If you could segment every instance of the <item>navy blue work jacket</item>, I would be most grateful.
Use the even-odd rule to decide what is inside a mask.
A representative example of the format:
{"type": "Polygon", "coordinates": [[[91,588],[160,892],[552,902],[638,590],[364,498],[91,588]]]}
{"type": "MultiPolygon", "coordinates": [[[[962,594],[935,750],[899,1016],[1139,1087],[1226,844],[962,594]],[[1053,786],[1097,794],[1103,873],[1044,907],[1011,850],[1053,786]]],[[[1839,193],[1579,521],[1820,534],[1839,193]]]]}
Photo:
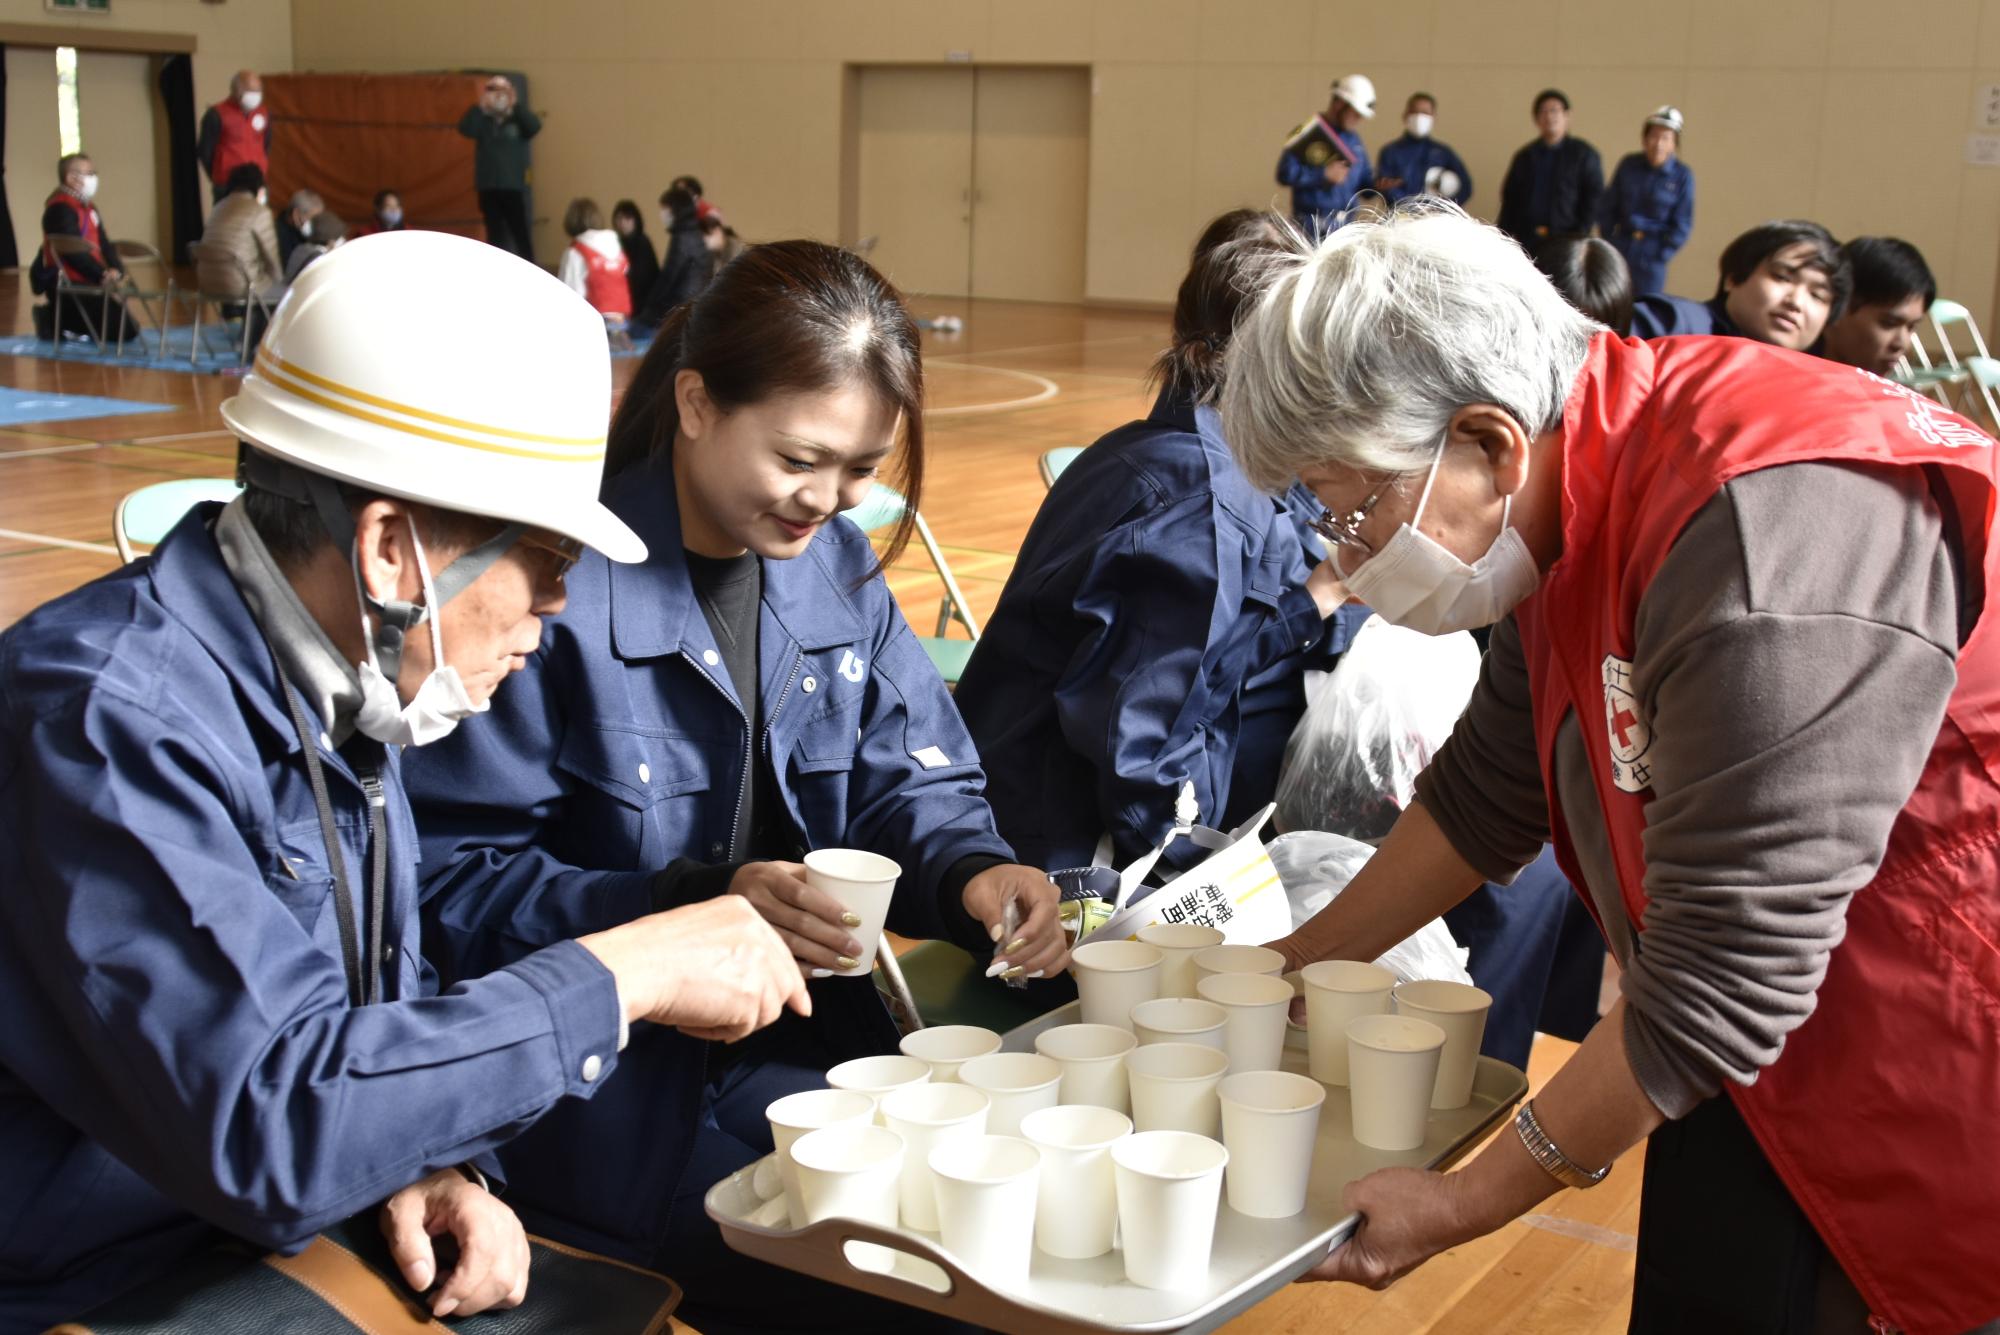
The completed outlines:
{"type": "MultiPolygon", "coordinates": [[[[846,845],[892,856],[905,869],[889,914],[890,929],[911,937],[952,939],[984,956],[992,943],[961,905],[942,903],[939,882],[957,860],[978,854],[1013,862],[983,798],[979,760],[944,685],[878,576],[868,538],[845,518],[831,521],[797,559],[764,562],[758,650],[765,727],[755,737],[687,573],[669,458],[658,457],[611,481],[605,502],[645,539],[651,555],[644,565],[614,565],[590,554],[569,574],[567,609],[548,622],[540,651],[495,699],[491,712],[405,763],[424,843],[426,914],[446,976],[489,969],[525,950],[672,906],[662,869],[682,858],[721,863],[729,849],[752,745],[770,758],[795,845],[760,855],[846,845]]],[[[573,1237],[632,1259],[671,1263],[656,1253],[701,1113],[711,1046],[656,1026],[638,1026],[622,1059],[622,1078],[587,1105],[556,1110],[503,1156],[511,1197],[573,1237]]],[[[896,1033],[867,978],[815,981],[813,1029],[829,1062],[895,1047],[896,1033]]]]}
{"type": "Polygon", "coordinates": [[[1741,332],[1727,313],[1725,299],[1720,296],[1704,301],[1655,293],[1635,301],[1631,336],[1644,339],[1674,335],[1716,335],[1741,336],[1741,332]]]}
{"type": "Polygon", "coordinates": [[[1433,138],[1419,138],[1406,133],[1382,148],[1375,170],[1376,180],[1400,180],[1400,184],[1382,189],[1383,196],[1392,204],[1423,194],[1427,174],[1435,166],[1454,172],[1462,183],[1457,193],[1446,197],[1463,206],[1471,197],[1473,186],[1471,175],[1461,159],[1449,146],[1433,138]]]}
{"type": "MultiPolygon", "coordinates": [[[[1174,823],[1175,798],[1192,780],[1204,823],[1218,827],[1269,802],[1287,736],[1305,707],[1300,673],[1340,653],[1367,611],[1344,609],[1331,631],[1303,586],[1320,548],[1307,546],[1300,520],[1321,510],[1300,488],[1281,504],[1250,486],[1223,443],[1216,414],[1162,395],[1148,418],[1120,428],[1094,444],[1063,472],[1041,507],[954,697],[988,766],[990,799],[1002,831],[1027,863],[1053,869],[1086,865],[1107,830],[1120,866],[1156,846],[1174,823]]],[[[1200,856],[1183,840],[1167,856],[1200,856]]]]}
{"type": "Polygon", "coordinates": [[[1635,297],[1662,291],[1667,263],[1685,244],[1692,230],[1695,196],[1694,174],[1677,155],[1655,170],[1641,153],[1631,153],[1622,158],[1599,205],[1599,222],[1603,236],[1624,256],[1633,275],[1635,297]]]}
{"type": "Polygon", "coordinates": [[[1349,208],[1356,195],[1373,188],[1374,174],[1366,148],[1358,134],[1352,131],[1335,131],[1357,161],[1340,184],[1332,184],[1325,179],[1323,167],[1314,167],[1292,153],[1282,152],[1275,171],[1277,183],[1291,190],[1294,221],[1309,236],[1317,236],[1339,225],[1339,216],[1349,208]]]}
{"type": "Polygon", "coordinates": [[[369,1207],[433,1170],[482,1156],[566,1094],[592,1092],[614,1071],[620,1017],[613,977],[578,945],[563,944],[440,995],[420,953],[415,834],[393,752],[363,738],[321,754],[351,886],[366,898],[368,820],[358,766],[380,762],[389,840],[384,1003],[352,1008],[317,809],[271,653],[223,563],[209,527],[220,507],[205,506],[185,519],[152,555],[40,608],[0,638],[0,1112],[0,1330],[38,1329],[163,1272],[222,1229],[262,1246],[295,1250],[318,1228],[369,1207]]]}

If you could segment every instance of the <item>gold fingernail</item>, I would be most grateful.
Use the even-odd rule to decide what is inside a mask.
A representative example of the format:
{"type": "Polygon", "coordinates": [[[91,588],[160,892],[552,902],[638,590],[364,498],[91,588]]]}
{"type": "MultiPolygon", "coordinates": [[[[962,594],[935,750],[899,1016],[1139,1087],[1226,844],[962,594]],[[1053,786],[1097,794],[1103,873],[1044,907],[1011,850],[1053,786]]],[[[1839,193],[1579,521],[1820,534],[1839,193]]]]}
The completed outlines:
{"type": "Polygon", "coordinates": [[[858,960],[854,958],[846,956],[838,956],[837,963],[840,969],[844,971],[851,971],[858,967],[858,960]]]}
{"type": "Polygon", "coordinates": [[[1019,951],[1026,945],[1025,938],[1017,938],[1000,952],[1003,955],[1010,955],[1019,951]]]}
{"type": "Polygon", "coordinates": [[[841,916],[841,920],[844,925],[851,927],[859,927],[862,923],[862,919],[859,914],[849,911],[845,911],[841,916]]]}
{"type": "Polygon", "coordinates": [[[1021,966],[1013,966],[1005,971],[1000,975],[1003,980],[1008,981],[1013,981],[1021,979],[1025,973],[1021,966]]]}

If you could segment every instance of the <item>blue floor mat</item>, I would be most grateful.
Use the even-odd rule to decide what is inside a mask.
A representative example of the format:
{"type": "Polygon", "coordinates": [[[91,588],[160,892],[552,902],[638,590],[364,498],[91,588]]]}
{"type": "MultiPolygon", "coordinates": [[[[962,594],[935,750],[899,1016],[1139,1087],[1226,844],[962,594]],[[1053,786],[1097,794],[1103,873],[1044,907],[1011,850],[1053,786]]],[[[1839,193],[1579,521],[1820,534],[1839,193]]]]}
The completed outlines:
{"type": "Polygon", "coordinates": [[[68,395],[5,387],[0,387],[0,427],[167,411],[173,407],[168,404],[83,395],[68,395]]]}
{"type": "MultiPolygon", "coordinates": [[[[61,360],[77,363],[208,374],[244,374],[248,368],[239,363],[241,326],[234,327],[233,337],[226,340],[222,329],[214,324],[203,325],[202,348],[190,363],[193,326],[175,326],[168,331],[165,357],[159,355],[157,334],[149,329],[140,337],[128,337],[122,355],[88,342],[71,341],[64,346],[61,360]]],[[[0,355],[54,359],[53,345],[30,334],[0,337],[0,355]]],[[[611,349],[614,360],[642,357],[650,346],[651,339],[635,341],[631,349],[611,349]]]]}

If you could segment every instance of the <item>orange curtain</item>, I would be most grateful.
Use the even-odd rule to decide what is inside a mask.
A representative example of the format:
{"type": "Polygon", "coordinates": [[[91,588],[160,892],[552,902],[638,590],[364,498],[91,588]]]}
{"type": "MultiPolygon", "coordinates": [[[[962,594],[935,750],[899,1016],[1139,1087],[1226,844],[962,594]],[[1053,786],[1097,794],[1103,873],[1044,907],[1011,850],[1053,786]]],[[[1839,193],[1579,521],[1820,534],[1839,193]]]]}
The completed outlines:
{"type": "Polygon", "coordinates": [[[408,226],[485,238],[474,182],[474,142],[457,134],[457,122],[478,100],[486,76],[475,73],[441,74],[270,74],[263,81],[272,121],[269,190],[274,208],[281,208],[297,188],[314,189],[350,227],[370,222],[375,192],[387,188],[400,193],[408,226]]]}

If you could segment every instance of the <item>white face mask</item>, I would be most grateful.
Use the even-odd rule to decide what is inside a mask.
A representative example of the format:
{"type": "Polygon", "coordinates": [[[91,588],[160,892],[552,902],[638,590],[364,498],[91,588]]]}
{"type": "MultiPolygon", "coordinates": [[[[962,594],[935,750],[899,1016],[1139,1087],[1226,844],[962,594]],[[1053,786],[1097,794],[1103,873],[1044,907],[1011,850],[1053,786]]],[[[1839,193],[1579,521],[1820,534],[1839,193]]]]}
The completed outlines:
{"type": "Polygon", "coordinates": [[[309,218],[299,223],[298,229],[302,238],[310,239],[313,231],[313,220],[309,218]]]}
{"type": "Polygon", "coordinates": [[[1500,535],[1483,555],[1470,565],[1417,529],[1444,453],[1442,444],[1433,463],[1415,515],[1376,553],[1363,562],[1351,576],[1341,571],[1351,592],[1389,622],[1435,636],[1492,625],[1532,594],[1540,582],[1540,572],[1519,531],[1511,527],[1511,496],[1504,498],[1500,535]]]}
{"type": "Polygon", "coordinates": [[[263,94],[258,89],[242,92],[239,99],[239,104],[244,112],[249,113],[255,112],[262,102],[263,94]]]}
{"type": "Polygon", "coordinates": [[[268,205],[268,191],[265,189],[260,189],[257,193],[257,202],[261,205],[268,205]]]}
{"type": "Polygon", "coordinates": [[[86,201],[93,200],[98,190],[99,178],[97,174],[92,173],[82,176],[78,188],[78,192],[81,198],[86,201]]]}
{"type": "Polygon", "coordinates": [[[358,569],[358,549],[352,562],[358,596],[362,595],[364,639],[369,659],[359,665],[358,672],[363,699],[354,724],[361,733],[385,744],[421,746],[448,736],[462,719],[487,710],[488,703],[473,704],[455,667],[445,663],[440,626],[441,612],[428,562],[413,522],[407,518],[425,600],[434,666],[408,705],[402,703],[395,683],[382,672],[365,609],[368,603],[358,569]]]}
{"type": "Polygon", "coordinates": [[[1411,113],[1405,117],[1406,130],[1412,136],[1418,138],[1428,138],[1434,126],[1434,116],[1427,113],[1411,113]]]}

